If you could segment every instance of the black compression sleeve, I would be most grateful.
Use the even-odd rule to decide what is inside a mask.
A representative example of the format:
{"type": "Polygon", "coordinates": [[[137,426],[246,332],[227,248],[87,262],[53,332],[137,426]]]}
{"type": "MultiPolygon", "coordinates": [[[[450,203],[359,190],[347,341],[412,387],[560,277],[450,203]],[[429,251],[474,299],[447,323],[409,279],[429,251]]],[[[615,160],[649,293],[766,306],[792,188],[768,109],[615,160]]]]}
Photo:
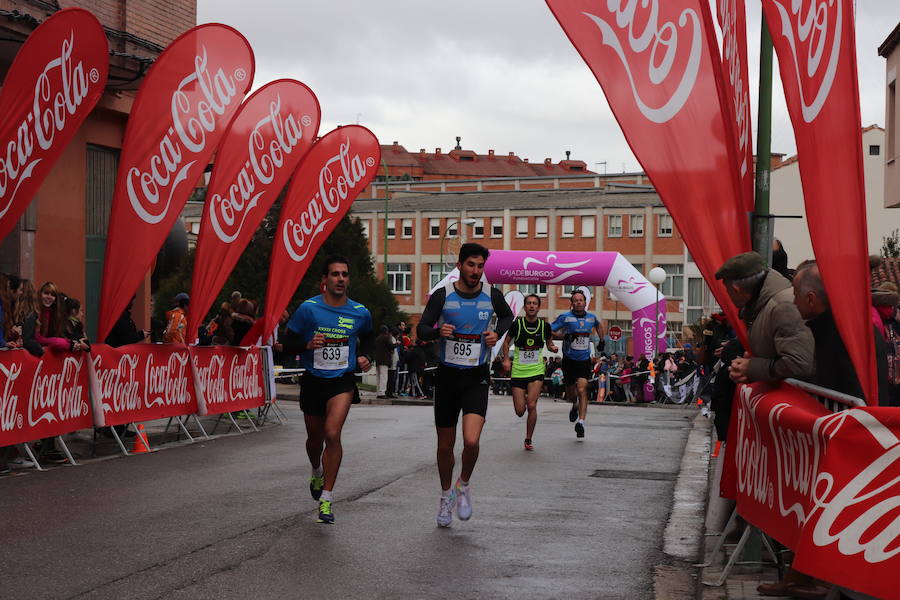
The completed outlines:
{"type": "Polygon", "coordinates": [[[374,330],[370,330],[364,334],[360,334],[358,344],[358,356],[364,356],[372,362],[372,359],[374,351],[374,346],[375,334],[374,330]]]}
{"type": "Polygon", "coordinates": [[[429,299],[417,326],[416,333],[419,340],[430,341],[439,338],[439,330],[434,327],[440,318],[446,296],[446,291],[444,287],[434,292],[429,299]]]}
{"type": "Polygon", "coordinates": [[[492,287],[491,296],[494,311],[497,317],[497,322],[495,331],[499,337],[504,335],[509,329],[515,318],[501,291],[496,287],[492,287]]]}

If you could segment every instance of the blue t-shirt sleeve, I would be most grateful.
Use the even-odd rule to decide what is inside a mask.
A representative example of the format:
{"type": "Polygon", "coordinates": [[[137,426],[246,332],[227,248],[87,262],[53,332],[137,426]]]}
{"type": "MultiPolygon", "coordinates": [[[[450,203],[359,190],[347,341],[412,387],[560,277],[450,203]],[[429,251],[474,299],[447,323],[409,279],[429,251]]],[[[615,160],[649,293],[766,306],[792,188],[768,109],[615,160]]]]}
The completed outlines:
{"type": "Polygon", "coordinates": [[[555,332],[564,327],[565,327],[565,313],[564,313],[557,316],[557,317],[551,325],[551,330],[555,332]]]}
{"type": "Polygon", "coordinates": [[[287,327],[302,337],[307,337],[310,320],[309,319],[309,307],[307,302],[303,302],[296,310],[289,321],[287,327]]]}
{"type": "Polygon", "coordinates": [[[360,328],[360,333],[365,334],[371,332],[373,329],[373,323],[370,311],[366,308],[362,308],[364,314],[363,318],[363,322],[360,328]]]}

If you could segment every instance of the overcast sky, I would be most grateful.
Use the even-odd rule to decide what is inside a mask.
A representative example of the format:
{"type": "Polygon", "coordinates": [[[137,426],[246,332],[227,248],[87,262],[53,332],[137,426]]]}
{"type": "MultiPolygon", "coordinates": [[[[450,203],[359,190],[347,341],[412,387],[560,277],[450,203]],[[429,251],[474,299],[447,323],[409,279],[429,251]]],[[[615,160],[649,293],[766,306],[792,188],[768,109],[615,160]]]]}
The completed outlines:
{"type": "MultiPolygon", "coordinates": [[[[198,23],[221,22],[235,27],[249,39],[256,57],[255,87],[281,77],[295,78],[312,87],[322,105],[322,134],[337,125],[358,122],[372,129],[384,145],[397,140],[410,151],[454,148],[456,136],[462,136],[462,146],[482,154],[493,148],[498,153],[513,152],[534,162],[550,156],[555,162],[564,158],[566,149],[596,171],[619,172],[639,169],[594,77],[566,37],[544,2],[536,0],[459,0],[441,3],[418,0],[346,0],[339,2],[272,0],[198,0],[198,23]]],[[[900,20],[899,0],[859,0],[857,10],[857,48],[863,125],[884,124],[885,63],[876,50],[900,20]]],[[[773,116],[773,152],[795,153],[795,144],[776,71],[773,116]]],[[[760,7],[758,0],[747,0],[752,113],[755,133],[760,7]]]]}

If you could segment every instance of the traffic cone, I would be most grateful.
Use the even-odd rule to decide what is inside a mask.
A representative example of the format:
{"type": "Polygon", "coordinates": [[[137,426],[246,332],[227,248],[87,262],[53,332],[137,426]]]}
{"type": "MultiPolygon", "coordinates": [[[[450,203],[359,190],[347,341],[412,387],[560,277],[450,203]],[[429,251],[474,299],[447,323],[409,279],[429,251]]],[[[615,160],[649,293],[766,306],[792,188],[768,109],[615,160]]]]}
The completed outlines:
{"type": "Polygon", "coordinates": [[[719,455],[721,446],[721,442],[722,441],[718,440],[715,443],[714,450],[712,454],[712,458],[717,458],[719,455]]]}
{"type": "Polygon", "coordinates": [[[133,446],[131,453],[133,454],[150,452],[149,441],[145,432],[143,424],[138,424],[133,446]]]}

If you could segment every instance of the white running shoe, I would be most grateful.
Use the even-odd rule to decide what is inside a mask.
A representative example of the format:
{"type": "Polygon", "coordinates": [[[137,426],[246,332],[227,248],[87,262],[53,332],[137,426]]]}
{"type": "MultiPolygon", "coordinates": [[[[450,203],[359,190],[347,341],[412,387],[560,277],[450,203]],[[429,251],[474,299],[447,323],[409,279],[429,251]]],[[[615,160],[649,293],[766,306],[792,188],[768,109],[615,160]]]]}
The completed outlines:
{"type": "Polygon", "coordinates": [[[441,496],[439,507],[439,511],[436,518],[437,525],[441,527],[450,527],[452,520],[452,513],[453,507],[456,501],[456,497],[455,492],[451,492],[450,496],[446,497],[441,496]]]}
{"type": "Polygon", "coordinates": [[[470,486],[463,486],[457,483],[455,487],[457,506],[457,515],[460,520],[466,521],[472,516],[472,505],[470,495],[470,486]]]}

